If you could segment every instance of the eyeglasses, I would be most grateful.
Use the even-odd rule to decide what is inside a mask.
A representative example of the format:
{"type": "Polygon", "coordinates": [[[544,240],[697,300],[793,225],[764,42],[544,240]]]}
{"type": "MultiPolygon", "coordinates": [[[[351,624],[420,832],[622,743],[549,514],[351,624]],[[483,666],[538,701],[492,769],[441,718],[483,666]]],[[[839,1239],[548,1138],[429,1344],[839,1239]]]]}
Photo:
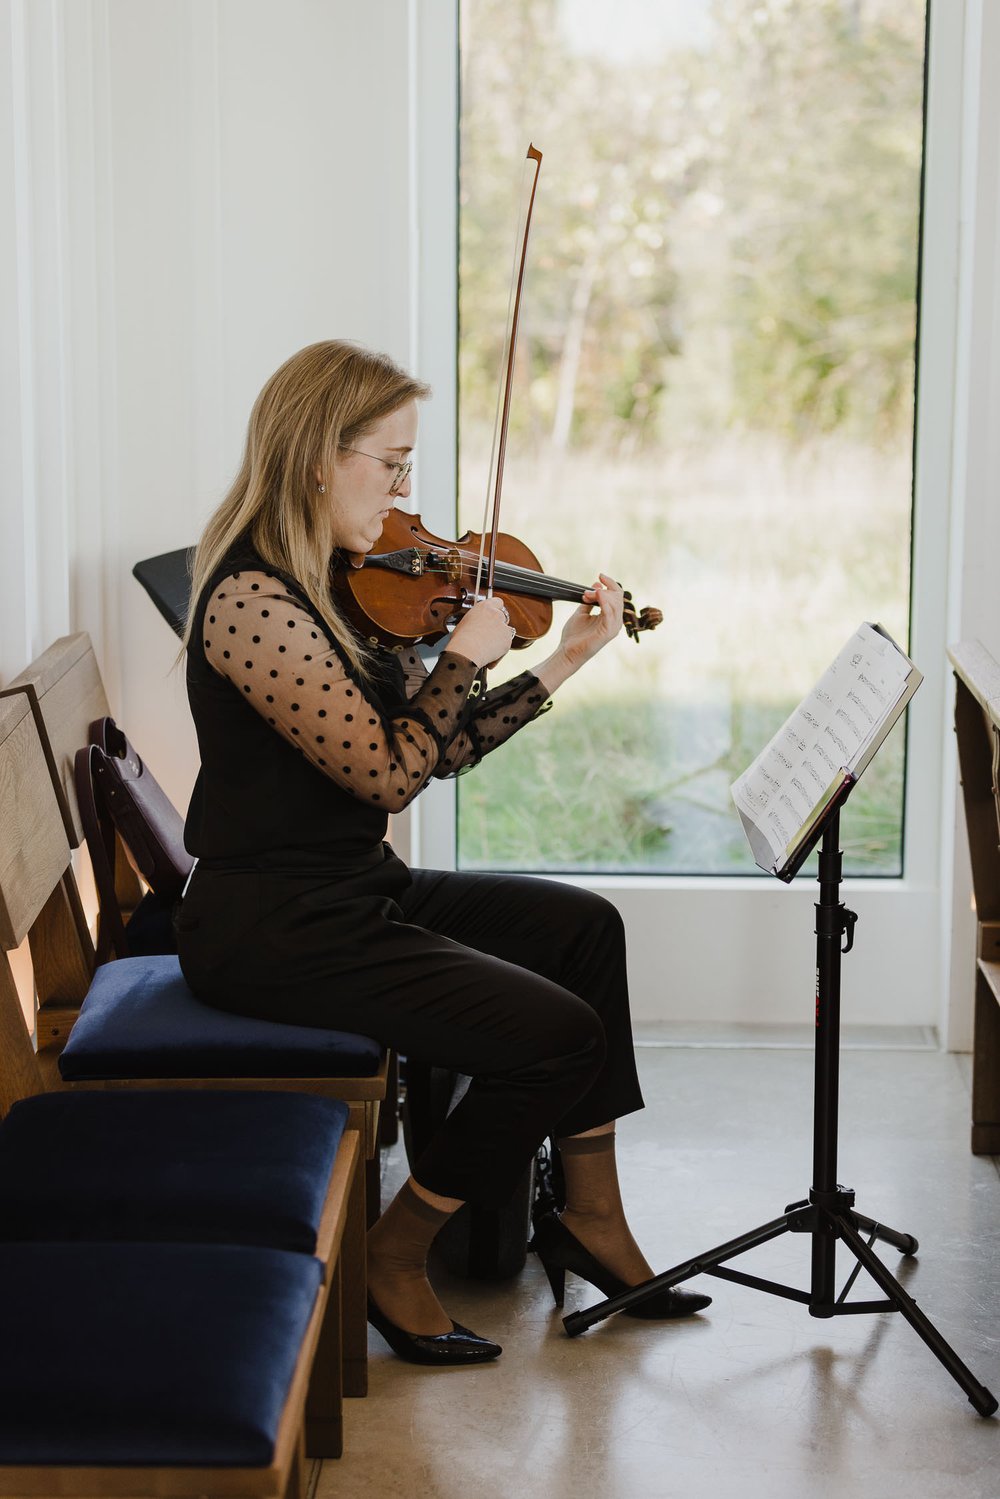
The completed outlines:
{"type": "Polygon", "coordinates": [[[412,461],[400,462],[396,463],[354,448],[348,448],[343,451],[355,453],[361,456],[366,456],[375,461],[379,462],[396,474],[388,491],[389,496],[397,494],[412,471],[413,465],[412,461]]]}

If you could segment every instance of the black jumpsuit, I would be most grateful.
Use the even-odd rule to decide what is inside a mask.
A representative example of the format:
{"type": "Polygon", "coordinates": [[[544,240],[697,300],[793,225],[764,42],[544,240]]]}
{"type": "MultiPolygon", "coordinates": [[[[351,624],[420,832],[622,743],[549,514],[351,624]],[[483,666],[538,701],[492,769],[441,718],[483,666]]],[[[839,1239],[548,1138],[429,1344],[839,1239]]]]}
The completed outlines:
{"type": "Polygon", "coordinates": [[[473,1083],[414,1167],[416,1181],[434,1193],[496,1207],[507,1200],[543,1137],[577,1134],[642,1107],[632,1048],[622,924],[616,908],[588,891],[527,876],[409,870],[384,841],[388,813],[405,807],[433,775],[447,775],[475,763],[543,710],[546,690],[530,672],[476,698],[476,667],[456,652],[444,651],[429,676],[414,653],[377,652],[374,682],[358,681],[295,582],[268,569],[247,545],[232,552],[200,597],[188,655],[188,690],[202,761],[187,820],[185,843],[198,860],[178,921],[178,953],[187,982],[203,1001],[238,1013],[368,1035],[406,1055],[469,1075],[473,1083]]]}

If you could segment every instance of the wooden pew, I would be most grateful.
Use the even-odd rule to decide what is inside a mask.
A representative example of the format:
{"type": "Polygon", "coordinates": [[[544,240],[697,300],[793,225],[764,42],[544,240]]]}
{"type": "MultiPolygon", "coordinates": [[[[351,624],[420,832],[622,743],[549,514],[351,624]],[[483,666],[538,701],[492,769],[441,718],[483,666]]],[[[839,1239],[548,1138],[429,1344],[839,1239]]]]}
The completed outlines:
{"type": "Polygon", "coordinates": [[[976,1154],[1000,1154],[1000,665],[979,642],[964,642],[951,647],[947,653],[956,677],[955,725],[972,872],[977,925],[971,1149],[976,1154]]]}
{"type": "MultiPolygon", "coordinates": [[[[0,697],[23,692],[27,697],[37,725],[70,848],[76,850],[83,844],[83,830],[74,787],[74,759],[77,748],[86,741],[88,724],[111,712],[90,638],[84,631],[60,639],[0,691],[0,697]]],[[[141,898],[142,886],[128,859],[120,839],[116,838],[114,875],[118,904],[126,920],[141,898]]],[[[54,1012],[46,1018],[53,1035],[61,1032],[60,1020],[67,1019],[54,1012]]],[[[73,919],[84,920],[81,910],[73,919]]]]}
{"type": "MultiPolygon", "coordinates": [[[[4,954],[17,948],[27,937],[35,965],[67,987],[60,990],[78,1009],[85,1003],[93,976],[93,950],[87,932],[83,941],[77,924],[66,915],[76,892],[68,845],[50,781],[36,722],[26,695],[13,694],[0,701],[0,949],[4,954]]],[[[359,1169],[351,1179],[346,1200],[348,1219],[338,1228],[332,1219],[320,1231],[327,1236],[322,1251],[331,1267],[336,1268],[332,1250],[342,1251],[344,1274],[343,1348],[344,1394],[363,1397],[367,1390],[366,1251],[365,1172],[359,1169]]],[[[340,1083],[370,1085],[370,1079],[215,1077],[176,1078],[140,1077],[116,1078],[110,1088],[200,1092],[227,1090],[309,1093],[338,1098],[340,1083]]],[[[33,1055],[25,1032],[12,1076],[6,1109],[14,1099],[38,1092],[41,1087],[67,1089],[46,1050],[33,1055]]],[[[0,967],[0,1000],[6,990],[8,1011],[17,1001],[6,957],[0,967]]],[[[356,1107],[350,1097],[342,1100],[348,1107],[350,1129],[361,1135],[356,1107]]],[[[82,1091],[107,1091],[109,1083],[100,1081],[76,1086],[82,1091]]],[[[332,1378],[335,1372],[333,1350],[320,1350],[332,1378]]],[[[126,972],[131,959],[99,969],[98,977],[111,969],[126,972]]],[[[17,1034],[17,1023],[8,1017],[6,1041],[17,1034]]]]}
{"type": "MultiPolygon", "coordinates": [[[[168,1211],[169,1243],[158,1242],[143,1219],[144,1204],[177,1190],[169,1149],[171,1109],[179,1120],[210,1100],[182,1095],[45,1095],[5,951],[0,954],[0,1278],[0,1323],[5,1329],[4,1363],[0,1366],[0,1495],[257,1495],[291,1499],[302,1491],[304,1452],[333,1457],[341,1451],[341,1262],[348,1255],[363,1267],[363,1178],[357,1132],[342,1132],[315,1218],[315,1245],[305,1254],[285,1247],[287,1196],[266,1203],[258,1159],[246,1155],[251,1103],[263,1142],[270,1142],[272,1126],[288,1124],[291,1099],[214,1096],[212,1125],[224,1128],[231,1103],[240,1105],[225,1182],[207,1183],[210,1194],[228,1189],[232,1171],[242,1170],[252,1200],[252,1238],[219,1243],[217,1225],[198,1221],[206,1203],[190,1196],[190,1176],[168,1211]],[[202,1329],[192,1307],[211,1317],[216,1298],[223,1307],[233,1277],[279,1294],[286,1276],[299,1285],[299,1331],[275,1339],[290,1372],[269,1459],[247,1468],[221,1457],[210,1467],[183,1455],[190,1440],[200,1441],[198,1411],[174,1422],[165,1413],[166,1448],[177,1452],[176,1463],[130,1464],[121,1455],[137,1435],[109,1404],[107,1366],[121,1366],[151,1398],[158,1392],[155,1349],[145,1349],[120,1302],[122,1274],[132,1277],[140,1299],[135,1321],[159,1318],[160,1332],[170,1329],[175,1310],[161,1303],[156,1272],[178,1273],[183,1303],[176,1307],[176,1329],[182,1350],[197,1360],[202,1329]],[[32,1183],[44,1175],[46,1159],[31,1148],[50,1104],[58,1105],[58,1164],[63,1197],[55,1206],[66,1225],[64,1238],[32,1231],[32,1183]],[[148,1143],[159,1145],[158,1162],[135,1152],[128,1167],[87,1158],[88,1140],[114,1141],[119,1127],[132,1136],[147,1110],[152,1117],[148,1143]],[[81,1440],[72,1430],[74,1389],[93,1395],[96,1438],[79,1462],[59,1457],[81,1440]],[[24,1439],[8,1415],[24,1395],[20,1381],[27,1381],[33,1434],[24,1439]],[[77,1321],[97,1332],[106,1357],[103,1374],[93,1345],[80,1345],[77,1321]],[[321,1266],[318,1280],[306,1275],[307,1263],[321,1266]]],[[[20,944],[63,882],[70,854],[29,703],[17,694],[0,703],[0,945],[8,950],[20,944]]],[[[245,1341],[241,1325],[248,1307],[237,1299],[203,1344],[208,1355],[234,1371],[255,1346],[264,1358],[272,1340],[259,1310],[245,1341]]],[[[33,1198],[48,1223],[52,1205],[44,1191],[33,1198]]],[[[238,1400],[222,1402],[228,1419],[242,1419],[238,1400]]],[[[170,1388],[158,1393],[169,1407],[170,1388]]],[[[346,1106],[338,1105],[342,1131],[346,1106]]]]}
{"type": "MultiPolygon", "coordinates": [[[[73,771],[75,751],[87,743],[90,722],[110,711],[89,636],[82,632],[59,639],[0,693],[26,695],[39,731],[70,846],[78,847],[83,836],[73,771]]],[[[34,934],[32,952],[38,996],[37,1041],[40,1062],[49,1087],[58,1085],[58,1056],[67,1039],[93,975],[93,950],[74,881],[70,875],[34,934]]],[[[302,1076],[293,1082],[286,1078],[136,1078],[134,1086],[294,1088],[343,1099],[350,1104],[352,1125],[362,1133],[367,1163],[367,1218],[373,1222],[379,1211],[379,1119],[390,1073],[390,1058],[387,1054],[368,1076],[302,1076]]],[[[116,884],[123,864],[122,882],[136,879],[124,856],[116,862],[116,884]]]]}
{"type": "Polygon", "coordinates": [[[7,1499],[168,1499],[305,1499],[306,1475],[303,1411],[323,1316],[322,1302],[304,1276],[317,1263],[302,1256],[229,1246],[141,1245],[0,1245],[0,1305],[4,1312],[4,1364],[0,1369],[0,1494],[7,1499]],[[279,1375],[283,1393],[278,1409],[244,1397],[241,1360],[266,1361],[279,1375]],[[286,1285],[294,1281],[298,1305],[270,1332],[286,1285]],[[48,1344],[48,1361],[41,1367],[35,1336],[48,1344]],[[99,1369],[83,1344],[84,1339],[103,1356],[99,1369]],[[132,1313],[143,1330],[140,1338],[127,1324],[132,1313]],[[28,1298],[41,1309],[29,1317],[28,1298]],[[188,1378],[188,1397],[178,1396],[188,1378]]]}

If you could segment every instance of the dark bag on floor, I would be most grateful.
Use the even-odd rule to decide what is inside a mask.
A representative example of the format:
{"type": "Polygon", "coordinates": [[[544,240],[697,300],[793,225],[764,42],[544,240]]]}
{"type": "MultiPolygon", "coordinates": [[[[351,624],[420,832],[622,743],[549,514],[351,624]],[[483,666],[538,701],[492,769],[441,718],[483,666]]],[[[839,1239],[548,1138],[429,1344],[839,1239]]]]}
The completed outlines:
{"type": "Polygon", "coordinates": [[[90,744],[77,751],[75,766],[77,796],[100,904],[97,963],[107,962],[113,953],[119,957],[176,951],[172,914],[195,861],[184,848],[182,818],[115,721],[105,716],[90,725],[90,744]],[[116,830],[130,862],[148,889],[126,925],[117,899],[114,872],[116,830]]]}
{"type": "MultiPolygon", "coordinates": [[[[486,1208],[468,1202],[451,1217],[438,1235],[434,1246],[451,1273],[468,1278],[492,1281],[512,1278],[524,1268],[534,1221],[543,1213],[564,1206],[561,1175],[555,1155],[543,1146],[521,1179],[510,1200],[501,1208],[486,1208]]],[[[430,1139],[462,1096],[470,1079],[449,1070],[405,1060],[406,1081],[403,1128],[408,1161],[412,1167],[430,1139]]]]}

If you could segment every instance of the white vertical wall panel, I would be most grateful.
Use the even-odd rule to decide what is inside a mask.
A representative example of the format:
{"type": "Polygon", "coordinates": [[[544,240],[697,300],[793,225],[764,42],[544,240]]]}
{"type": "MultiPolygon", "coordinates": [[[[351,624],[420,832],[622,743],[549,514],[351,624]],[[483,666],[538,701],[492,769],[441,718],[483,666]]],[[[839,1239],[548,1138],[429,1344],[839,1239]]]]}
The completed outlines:
{"type": "Polygon", "coordinates": [[[75,480],[69,268],[71,250],[67,214],[67,139],[62,6],[55,0],[29,5],[26,68],[30,217],[35,485],[34,575],[37,580],[36,619],[42,646],[67,628],[70,617],[71,562],[75,532],[75,480]]]}
{"type": "Polygon", "coordinates": [[[237,466],[250,405],[263,380],[295,349],[318,338],[347,336],[410,356],[411,276],[410,8],[406,0],[382,0],[361,6],[292,0],[10,0],[0,24],[0,71],[11,106],[0,122],[0,293],[4,330],[0,360],[3,520],[0,554],[0,675],[11,676],[61,632],[85,627],[93,636],[113,704],[176,801],[184,806],[197,766],[172,636],[130,575],[137,559],[193,542],[237,466]]]}
{"type": "Polygon", "coordinates": [[[12,4],[0,11],[0,97],[9,102],[0,112],[0,331],[0,587],[0,681],[16,674],[30,651],[30,629],[27,581],[25,575],[25,535],[30,509],[21,502],[30,482],[24,470],[26,454],[34,449],[25,432],[26,413],[22,394],[24,349],[29,340],[22,332],[22,308],[30,308],[30,300],[22,297],[20,238],[23,233],[24,126],[23,115],[23,9],[12,4]]]}
{"type": "Polygon", "coordinates": [[[69,625],[74,629],[86,627],[92,636],[109,691],[117,701],[120,690],[112,569],[105,551],[109,506],[114,502],[116,385],[113,358],[114,304],[114,264],[111,210],[111,171],[107,83],[107,6],[103,4],[64,5],[61,10],[64,143],[62,166],[65,224],[64,294],[66,302],[65,419],[70,457],[66,480],[69,539],[69,625]]]}
{"type": "MultiPolygon", "coordinates": [[[[189,69],[192,7],[154,0],[137,6],[114,0],[108,9],[107,52],[111,193],[110,204],[114,270],[113,307],[107,330],[114,373],[114,469],[107,494],[103,554],[111,570],[110,593],[114,601],[114,633],[121,674],[120,708],[129,732],[179,806],[185,804],[192,774],[193,746],[184,708],[182,675],[171,670],[177,645],[130,575],[136,560],[194,540],[198,498],[196,394],[201,386],[202,341],[197,290],[199,261],[215,252],[210,226],[201,222],[194,135],[200,118],[189,69]]],[[[215,6],[200,6],[203,32],[208,33],[215,6]]]]}
{"type": "Polygon", "coordinates": [[[117,328],[119,504],[116,538],[124,709],[139,741],[156,747],[156,765],[176,801],[184,803],[195,772],[194,749],[173,642],[128,573],[137,558],[193,542],[238,464],[250,405],[266,377],[299,346],[329,336],[348,336],[406,356],[409,248],[407,241],[407,77],[405,5],[341,6],[314,0],[194,0],[136,5],[116,0],[111,9],[111,75],[117,328]]]}
{"type": "Polygon", "coordinates": [[[1,358],[4,514],[0,567],[0,672],[10,677],[61,632],[89,629],[116,709],[175,801],[185,805],[197,761],[173,639],[130,573],[137,559],[194,542],[237,466],[252,398],[275,367],[303,344],[335,335],[356,338],[407,360],[411,352],[412,271],[410,9],[407,0],[384,0],[360,6],[305,0],[11,0],[2,23],[0,67],[12,105],[0,126],[0,260],[5,336],[1,358]]]}

